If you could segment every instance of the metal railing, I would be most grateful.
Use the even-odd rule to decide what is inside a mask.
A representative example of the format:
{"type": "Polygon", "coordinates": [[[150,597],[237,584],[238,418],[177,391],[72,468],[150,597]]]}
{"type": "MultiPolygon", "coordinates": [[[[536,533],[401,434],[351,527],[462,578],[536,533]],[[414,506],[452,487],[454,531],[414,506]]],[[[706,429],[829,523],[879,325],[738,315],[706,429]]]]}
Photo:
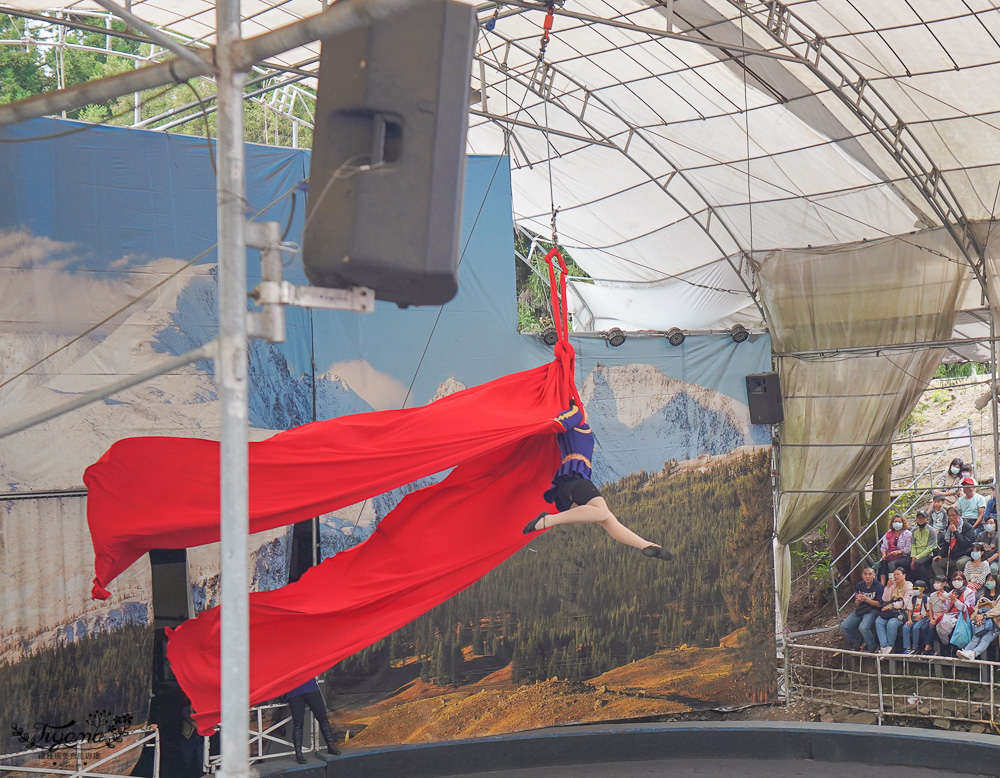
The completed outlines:
{"type": "Polygon", "coordinates": [[[1000,663],[980,660],[971,661],[948,657],[903,655],[897,654],[882,655],[818,646],[802,645],[789,640],[784,651],[785,672],[783,694],[787,703],[797,698],[874,714],[880,726],[888,716],[895,719],[941,719],[949,721],[982,724],[1000,733],[997,722],[998,700],[995,691],[995,682],[1000,676],[1000,663]]]}
{"type": "MultiPolygon", "coordinates": [[[[250,711],[250,725],[248,729],[248,740],[251,764],[295,754],[292,742],[277,734],[288,724],[290,728],[292,719],[290,715],[275,720],[266,712],[289,707],[284,703],[270,703],[252,707],[250,711]]],[[[214,773],[221,768],[222,755],[210,753],[210,737],[204,737],[203,770],[206,774],[214,773]]],[[[303,740],[303,753],[314,751],[318,740],[318,724],[310,712],[308,717],[310,724],[305,730],[303,740]]]]}
{"type": "MultiPolygon", "coordinates": [[[[125,733],[125,738],[137,736],[134,741],[111,748],[105,748],[107,755],[87,764],[85,753],[97,751],[99,747],[91,743],[78,742],[71,748],[75,753],[75,765],[71,767],[60,767],[52,757],[53,752],[46,748],[32,749],[0,756],[0,760],[16,759],[26,763],[34,761],[37,766],[25,764],[0,764],[0,774],[53,775],[69,778],[114,778],[132,775],[134,764],[131,759],[126,766],[121,759],[122,755],[137,749],[141,750],[148,746],[153,748],[152,778],[159,778],[160,756],[159,730],[154,726],[141,728],[125,733]],[[108,772],[116,769],[127,769],[127,772],[108,772]],[[41,766],[44,762],[49,766],[41,766]]],[[[57,749],[54,753],[71,751],[69,747],[57,749]]]]}

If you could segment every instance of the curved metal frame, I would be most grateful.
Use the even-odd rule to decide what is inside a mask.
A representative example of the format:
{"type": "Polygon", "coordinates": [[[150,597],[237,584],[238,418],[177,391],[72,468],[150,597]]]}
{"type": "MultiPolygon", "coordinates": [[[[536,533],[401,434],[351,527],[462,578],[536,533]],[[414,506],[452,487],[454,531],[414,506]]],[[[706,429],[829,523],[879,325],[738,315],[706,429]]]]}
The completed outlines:
{"type": "MultiPolygon", "coordinates": [[[[644,129],[633,124],[599,94],[554,64],[541,60],[527,79],[506,66],[506,55],[503,62],[487,59],[484,55],[476,53],[473,61],[502,75],[505,80],[511,80],[573,117],[587,130],[594,135],[593,142],[616,149],[674,202],[694,223],[698,225],[739,277],[747,293],[764,319],[764,313],[753,283],[748,281],[741,268],[744,264],[746,250],[733,230],[687,174],[650,138],[644,129]],[[662,182],[627,150],[634,136],[640,137],[672,170],[662,182]],[[704,223],[668,189],[674,176],[679,176],[704,204],[708,216],[704,223]],[[592,101],[621,123],[623,131],[612,136],[605,135],[585,119],[586,109],[592,101]],[[713,216],[739,251],[739,263],[734,262],[734,256],[725,250],[711,229],[713,216]],[[580,112],[572,110],[561,102],[561,96],[582,92],[584,97],[580,112]],[[554,79],[557,75],[573,85],[574,89],[556,92],[554,79]],[[618,140],[623,134],[625,138],[624,144],[618,140]]],[[[488,33],[501,39],[507,49],[514,48],[531,57],[536,54],[518,41],[494,32],[488,33]]],[[[502,125],[508,117],[488,115],[489,120],[502,125]]],[[[536,125],[538,131],[545,133],[547,128],[536,125]]],[[[505,133],[514,133],[509,127],[502,127],[505,133]]],[[[516,126],[530,126],[520,120],[516,126]]],[[[485,94],[485,82],[480,86],[485,94]]]]}
{"type": "Polygon", "coordinates": [[[756,10],[741,0],[726,0],[742,16],[747,18],[805,67],[847,106],[898,165],[951,235],[972,269],[982,287],[986,289],[984,248],[980,245],[957,198],[932,158],[892,105],[852,63],[787,6],[777,0],[765,0],[756,10]]]}

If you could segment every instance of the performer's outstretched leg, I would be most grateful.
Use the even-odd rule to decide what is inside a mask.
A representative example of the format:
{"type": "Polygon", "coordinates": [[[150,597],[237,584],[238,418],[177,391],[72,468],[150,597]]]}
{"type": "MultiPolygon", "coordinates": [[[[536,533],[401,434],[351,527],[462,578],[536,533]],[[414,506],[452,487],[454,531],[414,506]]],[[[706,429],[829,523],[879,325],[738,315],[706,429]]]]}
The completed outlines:
{"type": "Polygon", "coordinates": [[[555,514],[542,514],[525,527],[525,534],[562,524],[577,523],[596,523],[601,525],[615,540],[643,551],[646,555],[668,560],[672,558],[671,552],[645,539],[623,525],[611,511],[603,497],[594,497],[584,505],[573,504],[568,510],[555,514]]]}

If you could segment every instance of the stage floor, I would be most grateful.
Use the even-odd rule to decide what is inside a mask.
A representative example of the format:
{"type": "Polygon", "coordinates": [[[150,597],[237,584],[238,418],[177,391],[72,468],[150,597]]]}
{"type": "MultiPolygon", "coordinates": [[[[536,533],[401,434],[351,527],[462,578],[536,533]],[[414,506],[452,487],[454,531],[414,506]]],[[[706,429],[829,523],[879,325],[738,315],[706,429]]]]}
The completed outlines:
{"type": "Polygon", "coordinates": [[[907,778],[977,778],[973,774],[949,772],[913,767],[897,768],[861,763],[834,763],[809,760],[782,760],[676,759],[555,766],[454,775],[449,778],[606,778],[610,776],[617,778],[680,778],[684,776],[726,776],[730,778],[846,778],[875,774],[903,775],[907,778]]]}

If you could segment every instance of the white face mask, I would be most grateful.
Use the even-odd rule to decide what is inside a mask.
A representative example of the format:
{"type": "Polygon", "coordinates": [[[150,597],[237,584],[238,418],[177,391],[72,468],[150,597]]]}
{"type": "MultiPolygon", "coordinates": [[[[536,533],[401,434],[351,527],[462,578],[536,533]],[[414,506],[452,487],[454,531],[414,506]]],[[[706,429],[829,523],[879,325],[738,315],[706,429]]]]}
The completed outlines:
{"type": "Polygon", "coordinates": [[[976,561],[977,561],[981,558],[982,554],[981,552],[977,551],[973,551],[971,554],[971,558],[976,561]]]}
{"type": "Polygon", "coordinates": [[[933,586],[936,591],[940,591],[943,587],[943,583],[941,582],[935,582],[933,586]]]}
{"type": "Polygon", "coordinates": [[[959,468],[953,467],[951,467],[950,470],[951,474],[956,475],[958,475],[960,471],[959,468]]]}
{"type": "Polygon", "coordinates": [[[995,531],[996,527],[996,525],[992,523],[988,523],[985,525],[986,531],[991,533],[995,531]]]}
{"type": "Polygon", "coordinates": [[[957,590],[959,590],[963,588],[965,583],[960,580],[955,580],[953,581],[952,582],[952,587],[957,590]]]}
{"type": "Polygon", "coordinates": [[[892,526],[894,530],[901,530],[903,525],[902,526],[902,522],[893,522],[892,526]]]}

